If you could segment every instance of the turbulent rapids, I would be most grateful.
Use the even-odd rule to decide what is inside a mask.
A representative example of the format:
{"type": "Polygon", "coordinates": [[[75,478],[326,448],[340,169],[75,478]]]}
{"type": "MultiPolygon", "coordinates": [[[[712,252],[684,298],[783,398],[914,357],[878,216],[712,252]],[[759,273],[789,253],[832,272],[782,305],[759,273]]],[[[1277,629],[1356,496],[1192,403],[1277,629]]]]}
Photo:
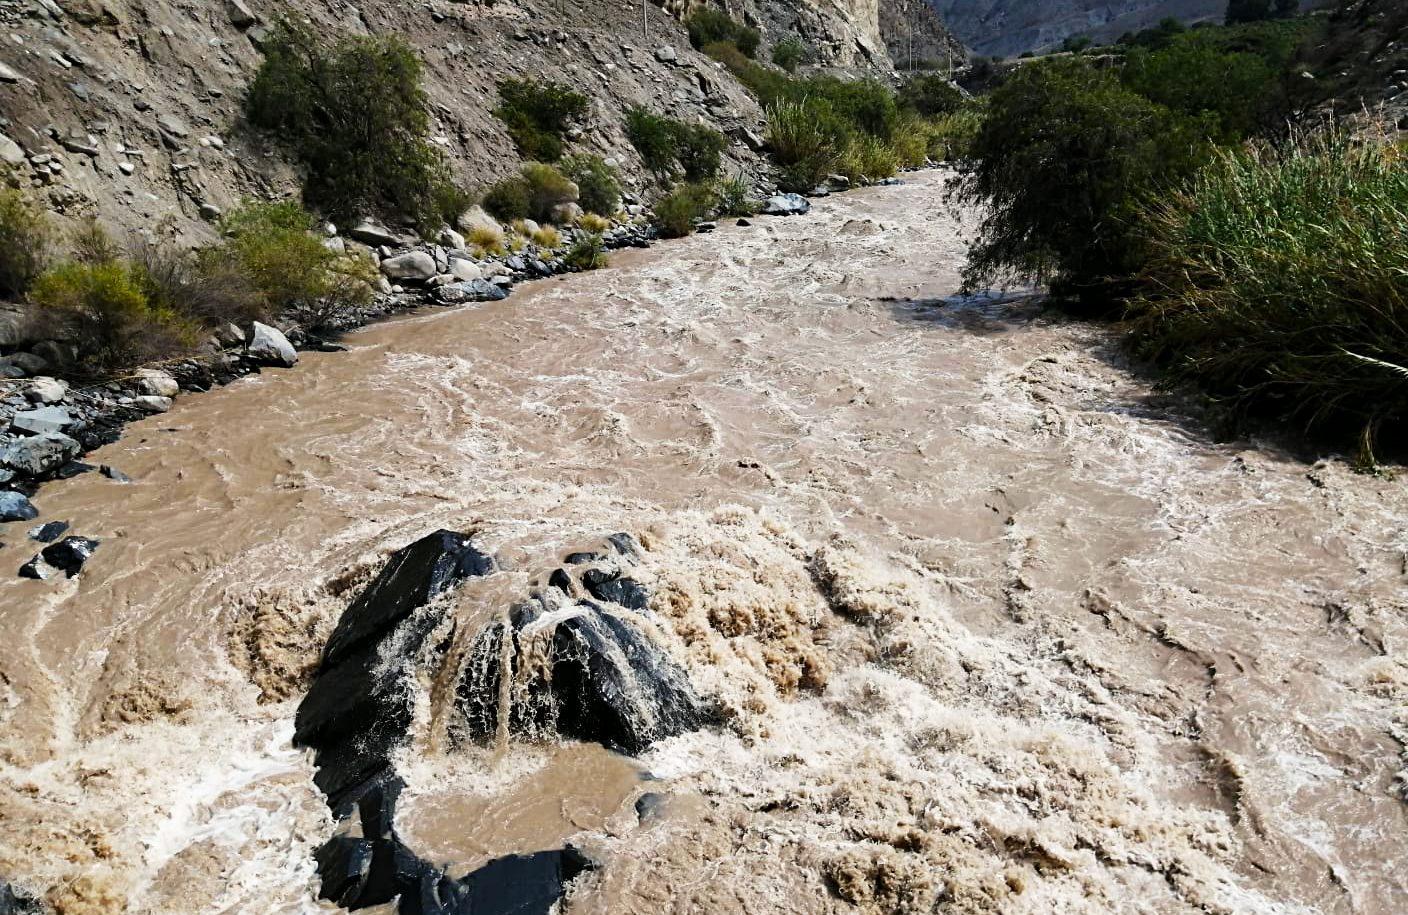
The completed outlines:
{"type": "Polygon", "coordinates": [[[0,723],[0,878],[55,913],[276,913],[500,911],[619,913],[1401,913],[1408,910],[1408,497],[1399,481],[1288,453],[1273,442],[1218,442],[1189,403],[1157,391],[1126,362],[1108,329],[1050,313],[1036,297],[956,298],[962,228],[943,210],[939,172],[817,203],[810,217],[759,221],[621,256],[611,269],[523,286],[507,301],[407,318],[349,336],[347,354],[307,354],[297,369],[248,378],[142,422],[88,460],[122,469],[131,484],[87,474],[43,489],[40,520],[0,528],[0,723]],[[57,520],[102,544],[74,578],[19,579],[29,526],[57,520]]]}

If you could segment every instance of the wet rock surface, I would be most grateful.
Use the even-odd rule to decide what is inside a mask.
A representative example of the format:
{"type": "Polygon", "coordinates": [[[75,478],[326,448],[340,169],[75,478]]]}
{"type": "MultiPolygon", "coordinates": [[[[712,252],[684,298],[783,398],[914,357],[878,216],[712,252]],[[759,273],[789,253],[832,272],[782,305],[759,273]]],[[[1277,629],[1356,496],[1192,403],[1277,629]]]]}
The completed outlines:
{"type": "MultiPolygon", "coordinates": [[[[431,635],[453,629],[444,595],[465,580],[494,574],[497,564],[465,534],[440,530],[394,553],[372,582],[347,607],[325,647],[320,668],[296,715],[295,743],[315,748],[316,782],[344,827],[315,852],[323,897],[351,910],[396,901],[401,915],[428,913],[549,913],[565,893],[567,884],[594,863],[571,847],[497,858],[458,880],[426,862],[404,843],[394,829],[394,808],[403,786],[392,758],[412,727],[413,679],[424,666],[442,663],[449,637],[432,646],[431,635]],[[344,828],[356,814],[360,836],[344,828]]],[[[535,639],[547,650],[544,672],[514,685],[510,731],[533,736],[557,734],[637,755],[657,740],[701,727],[710,720],[709,706],[696,694],[685,673],[629,617],[630,612],[648,612],[648,591],[627,573],[638,549],[629,536],[616,533],[600,551],[571,553],[552,577],[563,585],[535,595],[511,609],[508,634],[502,622],[488,623],[475,635],[455,690],[461,716],[454,737],[484,739],[498,731],[501,677],[529,673],[519,654],[535,639]],[[513,640],[507,672],[502,667],[504,637],[513,640]],[[604,602],[570,597],[580,588],[604,602]]]]}

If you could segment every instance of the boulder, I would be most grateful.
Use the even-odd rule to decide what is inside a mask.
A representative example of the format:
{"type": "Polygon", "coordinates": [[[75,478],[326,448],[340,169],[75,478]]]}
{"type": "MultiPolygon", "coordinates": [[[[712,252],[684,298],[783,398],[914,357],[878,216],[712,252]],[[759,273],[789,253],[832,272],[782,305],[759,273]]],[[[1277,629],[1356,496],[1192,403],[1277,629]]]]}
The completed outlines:
{"type": "Polygon", "coordinates": [[[385,245],[393,246],[400,243],[400,237],[379,223],[374,220],[367,219],[357,223],[352,229],[348,230],[347,235],[355,240],[374,247],[385,245]]]}
{"type": "Polygon", "coordinates": [[[18,572],[19,577],[40,580],[46,580],[52,577],[56,570],[44,563],[40,556],[36,555],[22,565],[18,572]]]}
{"type": "Polygon", "coordinates": [[[12,361],[22,357],[28,361],[22,363],[31,376],[45,374],[52,368],[57,371],[72,368],[77,362],[77,349],[73,344],[52,340],[43,340],[33,346],[30,354],[17,354],[11,357],[12,361]]]}
{"type": "Polygon", "coordinates": [[[168,373],[157,369],[149,368],[137,369],[135,376],[135,386],[140,394],[168,398],[175,398],[180,392],[180,387],[177,381],[168,373]]]}
{"type": "Polygon", "coordinates": [[[484,278],[483,272],[476,264],[469,260],[452,258],[449,265],[451,275],[459,281],[470,282],[484,278]]]}
{"type": "Polygon", "coordinates": [[[551,220],[554,224],[567,226],[574,225],[584,214],[582,207],[574,202],[568,202],[555,206],[551,213],[551,220]]]}
{"type": "Polygon", "coordinates": [[[262,365],[291,367],[296,364],[298,357],[296,352],[282,332],[268,325],[255,321],[252,325],[247,351],[248,355],[262,365]]]}
{"type": "Polygon", "coordinates": [[[132,399],[132,406],[147,413],[155,414],[168,412],[174,403],[170,397],[151,395],[142,395],[132,399]]]}
{"type": "Polygon", "coordinates": [[[32,476],[38,476],[61,466],[79,454],[82,449],[78,442],[66,435],[56,432],[45,432],[13,442],[0,450],[0,464],[15,471],[32,476]]]}
{"type": "Polygon", "coordinates": [[[450,249],[460,249],[464,248],[466,242],[464,236],[448,227],[444,227],[440,232],[438,238],[439,244],[450,249]]]}
{"type": "Polygon", "coordinates": [[[383,635],[417,608],[467,577],[486,575],[495,568],[492,558],[477,549],[468,536],[445,530],[439,530],[394,553],[373,582],[348,606],[327,641],[323,655],[322,668],[327,669],[367,640],[383,635]]]}
{"type": "Polygon", "coordinates": [[[47,406],[20,412],[15,414],[11,422],[11,428],[27,434],[54,433],[61,432],[73,423],[72,417],[64,408],[56,406],[47,406]]]}
{"type": "Polygon", "coordinates": [[[21,493],[10,491],[0,491],[0,522],[23,521],[32,520],[38,516],[38,511],[30,501],[21,493]]]}
{"type": "Polygon", "coordinates": [[[502,226],[479,205],[474,205],[461,214],[456,220],[458,228],[468,232],[476,228],[483,228],[499,234],[503,231],[502,226]]]}
{"type": "Polygon", "coordinates": [[[212,335],[222,348],[233,348],[242,346],[246,338],[244,332],[235,324],[227,322],[216,327],[212,335]]]}
{"type": "Polygon", "coordinates": [[[0,160],[10,166],[18,166],[24,163],[26,159],[23,149],[10,137],[0,134],[0,160]]]}
{"type": "Polygon", "coordinates": [[[428,253],[423,251],[412,251],[400,255],[384,259],[380,265],[382,273],[393,280],[426,282],[437,274],[436,260],[428,253]]]}
{"type": "Polygon", "coordinates": [[[22,370],[26,376],[32,377],[42,375],[50,369],[50,362],[36,353],[20,352],[11,354],[3,360],[22,370]]]}
{"type": "Polygon", "coordinates": [[[675,48],[669,45],[665,45],[657,48],[654,53],[655,59],[660,62],[672,64],[678,62],[678,54],[675,48]]]}
{"type": "Polygon", "coordinates": [[[795,193],[788,193],[771,196],[765,203],[760,212],[764,215],[780,216],[795,215],[801,215],[810,211],[810,205],[806,199],[795,193]]]}
{"type": "Polygon", "coordinates": [[[505,299],[508,293],[500,286],[482,279],[478,279],[467,282],[456,282],[441,286],[434,291],[434,298],[442,304],[451,305],[472,302],[495,301],[505,299]]]}
{"type": "Polygon", "coordinates": [[[226,0],[225,7],[228,20],[236,29],[244,30],[254,25],[258,20],[254,13],[250,11],[241,0],[226,0]]]}
{"type": "Polygon", "coordinates": [[[34,379],[26,394],[27,398],[32,401],[47,404],[56,404],[63,400],[67,392],[67,386],[65,382],[46,376],[41,376],[34,379]]]}

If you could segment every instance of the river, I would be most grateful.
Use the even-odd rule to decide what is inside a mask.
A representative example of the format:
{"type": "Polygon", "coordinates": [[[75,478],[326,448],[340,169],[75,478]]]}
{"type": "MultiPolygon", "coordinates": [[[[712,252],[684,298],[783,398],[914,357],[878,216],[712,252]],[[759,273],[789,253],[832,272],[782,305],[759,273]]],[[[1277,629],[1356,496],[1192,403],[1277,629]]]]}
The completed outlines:
{"type": "MultiPolygon", "coordinates": [[[[574,843],[603,864],[572,887],[567,913],[1401,913],[1407,911],[1408,494],[1393,476],[1356,475],[1343,461],[1307,462],[1270,441],[1217,443],[1186,400],[1159,392],[1127,363],[1111,330],[1046,310],[1035,296],[956,299],[962,228],[942,205],[942,172],[920,172],[904,184],[819,200],[808,218],[767,219],[615,256],[611,269],[521,285],[506,302],[417,314],[349,335],[347,354],[304,353],[299,364],[181,400],[88,458],[129,473],[130,485],[90,474],[44,486],[35,503],[103,544],[76,579],[40,582],[0,575],[0,876],[42,893],[58,913],[303,913],[339,911],[319,899],[311,852],[334,828],[304,753],[290,746],[294,711],[325,638],[350,596],[394,550],[439,527],[473,532],[504,569],[458,598],[482,609],[521,593],[571,551],[623,530],[641,542],[656,638],[726,713],[726,724],[658,743],[638,761],[558,740],[450,749],[427,731],[399,761],[408,785],[396,825],[425,857],[465,870],[495,855],[574,843]],[[645,791],[667,795],[659,815],[637,818],[634,802],[645,791]]],[[[0,567],[14,570],[37,549],[17,523],[0,528],[0,567]]],[[[438,717],[428,684],[418,727],[438,717]]]]}

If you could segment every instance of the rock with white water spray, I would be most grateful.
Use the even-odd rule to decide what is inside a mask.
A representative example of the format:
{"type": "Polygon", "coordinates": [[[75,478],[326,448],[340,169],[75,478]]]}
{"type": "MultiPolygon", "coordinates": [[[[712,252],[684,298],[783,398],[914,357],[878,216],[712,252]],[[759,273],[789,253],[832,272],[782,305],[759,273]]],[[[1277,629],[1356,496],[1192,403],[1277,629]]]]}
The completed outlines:
{"type": "Polygon", "coordinates": [[[10,491],[0,491],[0,522],[21,521],[32,520],[38,516],[38,511],[32,503],[21,493],[10,491]]]}
{"type": "Polygon", "coordinates": [[[31,476],[38,476],[63,465],[81,452],[81,445],[69,436],[54,432],[47,432],[16,441],[0,450],[0,465],[31,476]]]}
{"type": "Polygon", "coordinates": [[[775,195],[768,198],[760,212],[764,215],[782,216],[806,214],[810,209],[810,205],[806,199],[795,193],[788,193],[775,195]]]}
{"type": "Polygon", "coordinates": [[[279,330],[256,320],[253,324],[247,351],[249,355],[261,364],[288,367],[295,365],[298,359],[297,353],[284,335],[279,330]]]}
{"type": "Polygon", "coordinates": [[[64,572],[66,576],[71,578],[78,574],[82,567],[93,554],[100,544],[99,540],[78,536],[69,536],[44,548],[39,555],[45,563],[64,572]]]}
{"type": "Polygon", "coordinates": [[[476,279],[469,282],[457,282],[442,286],[435,290],[434,297],[443,304],[461,304],[469,302],[496,301],[507,297],[507,292],[500,286],[482,279],[476,279]]]}

